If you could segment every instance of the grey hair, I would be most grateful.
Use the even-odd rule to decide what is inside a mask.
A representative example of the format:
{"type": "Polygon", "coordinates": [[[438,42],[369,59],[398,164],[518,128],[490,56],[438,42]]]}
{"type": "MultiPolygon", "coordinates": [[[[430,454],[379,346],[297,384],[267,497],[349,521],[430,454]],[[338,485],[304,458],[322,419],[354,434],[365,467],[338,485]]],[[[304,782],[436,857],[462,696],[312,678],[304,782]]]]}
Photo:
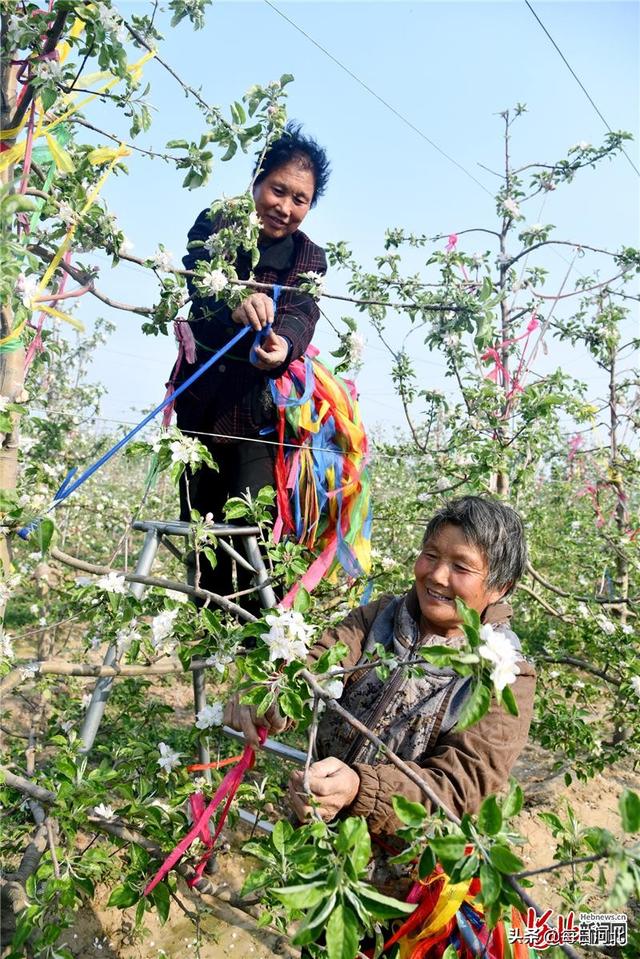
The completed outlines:
{"type": "Polygon", "coordinates": [[[451,524],[460,528],[467,542],[479,548],[486,558],[488,568],[487,587],[500,589],[513,586],[522,576],[526,569],[527,559],[527,549],[523,524],[519,515],[515,510],[496,499],[476,496],[468,496],[449,501],[432,516],[426,528],[423,542],[433,538],[444,525],[451,524]]]}

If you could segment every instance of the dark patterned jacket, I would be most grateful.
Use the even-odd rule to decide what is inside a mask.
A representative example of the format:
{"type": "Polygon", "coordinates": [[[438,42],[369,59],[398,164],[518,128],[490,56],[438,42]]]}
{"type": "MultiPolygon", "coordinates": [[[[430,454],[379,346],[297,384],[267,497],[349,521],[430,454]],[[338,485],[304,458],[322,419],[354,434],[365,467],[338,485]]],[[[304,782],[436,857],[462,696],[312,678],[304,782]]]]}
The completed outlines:
{"type": "MultiPolygon", "coordinates": [[[[313,298],[306,293],[282,291],[279,299],[273,330],[288,340],[291,346],[285,363],[269,373],[259,370],[248,361],[253,338],[251,332],[176,400],[177,425],[184,430],[233,436],[256,436],[261,429],[273,424],[274,410],[267,379],[280,377],[291,361],[301,356],[311,341],[320,311],[313,298]]],[[[312,271],[325,275],[327,267],[325,252],[299,230],[282,240],[259,245],[260,259],[254,271],[254,278],[260,282],[291,286],[299,284],[299,274],[312,271]]],[[[189,277],[187,283],[193,299],[190,320],[197,347],[196,362],[192,366],[184,361],[174,381],[178,386],[239,330],[228,307],[214,297],[200,299],[189,277]]],[[[193,270],[198,260],[209,260],[209,254],[201,245],[191,246],[196,241],[206,241],[218,226],[219,220],[210,220],[208,208],[200,214],[188,235],[188,253],[183,259],[184,269],[193,270]]],[[[235,264],[240,279],[248,278],[251,272],[249,256],[241,254],[235,264]]]]}

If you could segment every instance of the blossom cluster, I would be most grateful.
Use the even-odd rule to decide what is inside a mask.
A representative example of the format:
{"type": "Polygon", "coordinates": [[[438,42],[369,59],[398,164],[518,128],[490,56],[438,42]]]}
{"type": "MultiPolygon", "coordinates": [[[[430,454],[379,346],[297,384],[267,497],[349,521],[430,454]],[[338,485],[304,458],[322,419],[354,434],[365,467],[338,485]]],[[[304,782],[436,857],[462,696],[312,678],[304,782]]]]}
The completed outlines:
{"type": "Polygon", "coordinates": [[[480,637],[482,642],[477,651],[481,658],[491,663],[491,679],[497,691],[501,692],[507,685],[513,684],[520,671],[517,661],[517,652],[506,634],[494,629],[490,624],[480,626],[480,637]]]}
{"type": "Polygon", "coordinates": [[[302,615],[296,611],[283,610],[273,615],[266,615],[265,620],[270,629],[268,633],[263,634],[262,638],[270,650],[269,657],[270,661],[282,660],[287,664],[297,659],[304,659],[312,639],[315,627],[306,624],[302,615]]]}

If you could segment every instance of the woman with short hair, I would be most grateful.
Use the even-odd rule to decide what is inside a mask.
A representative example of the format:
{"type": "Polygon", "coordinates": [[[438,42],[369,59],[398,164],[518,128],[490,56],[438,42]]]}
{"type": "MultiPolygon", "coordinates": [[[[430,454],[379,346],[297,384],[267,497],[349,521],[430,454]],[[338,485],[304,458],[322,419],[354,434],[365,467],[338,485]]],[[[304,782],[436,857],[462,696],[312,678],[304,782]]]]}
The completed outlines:
{"type": "MultiPolygon", "coordinates": [[[[181,486],[181,520],[190,521],[191,508],[220,522],[225,501],[248,491],[254,495],[263,487],[274,483],[275,433],[265,436],[270,442],[260,442],[261,435],[275,425],[275,409],[268,381],[282,376],[292,361],[302,356],[310,343],[320,314],[316,301],[307,292],[283,290],[274,316],[273,297],[265,292],[253,292],[233,311],[215,296],[201,297],[189,276],[187,283],[193,302],[189,320],[196,346],[195,362],[172,372],[171,382],[178,386],[238,331],[238,324],[251,325],[257,332],[273,322],[271,330],[251,356],[253,336],[248,335],[176,400],[177,427],[199,438],[211,452],[220,472],[201,467],[195,475],[184,476],[181,486]]],[[[250,255],[241,251],[234,265],[239,278],[290,287],[300,286],[300,273],[326,274],[327,265],[324,251],[299,229],[302,223],[326,188],[330,168],[325,151],[311,138],[303,134],[298,124],[289,123],[281,137],[270,145],[255,172],[253,196],[260,222],[259,261],[252,271],[250,255]]],[[[183,259],[184,269],[193,270],[199,261],[210,259],[206,241],[224,225],[222,216],[207,209],[200,214],[188,235],[188,253],[183,259]]],[[[222,594],[230,591],[230,560],[222,553],[215,571],[202,562],[201,587],[222,594]]]]}

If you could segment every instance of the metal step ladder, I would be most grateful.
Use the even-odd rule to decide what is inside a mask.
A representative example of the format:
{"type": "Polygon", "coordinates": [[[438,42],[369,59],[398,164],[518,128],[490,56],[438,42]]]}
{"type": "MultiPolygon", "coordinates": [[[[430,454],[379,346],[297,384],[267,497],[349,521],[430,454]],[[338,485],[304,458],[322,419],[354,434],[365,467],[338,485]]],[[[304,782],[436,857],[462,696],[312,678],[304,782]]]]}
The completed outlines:
{"type": "MultiPolygon", "coordinates": [[[[277,601],[258,544],[259,529],[255,526],[239,526],[227,524],[215,524],[208,528],[216,538],[218,548],[226,552],[235,562],[253,575],[255,592],[259,595],[262,608],[273,608],[277,601]],[[239,539],[244,555],[233,544],[239,539]]],[[[142,520],[133,523],[133,529],[144,533],[144,541],[136,562],[135,574],[146,577],[150,575],[160,546],[164,547],[181,561],[186,562],[186,555],[172,541],[177,538],[187,542],[193,533],[189,523],[142,520]]],[[[82,744],[81,752],[87,754],[92,749],[112,687],[114,677],[99,677],[93,691],[80,734],[82,744]]],[[[306,757],[304,753],[268,739],[263,748],[268,752],[299,764],[304,764],[306,757]]],[[[206,705],[206,687],[205,668],[192,671],[194,698],[195,715],[206,705]]],[[[116,666],[122,655],[114,642],[105,653],[103,666],[116,666]]],[[[236,603],[219,603],[241,619],[252,620],[253,616],[236,603]]],[[[198,753],[200,763],[210,763],[210,754],[206,740],[203,735],[199,741],[198,753]]],[[[131,583],[128,589],[139,600],[148,587],[142,583],[131,583]]],[[[243,735],[227,727],[222,727],[225,734],[243,741],[243,735]]],[[[257,817],[241,809],[240,818],[253,824],[257,817]]],[[[271,827],[269,823],[258,821],[257,826],[270,831],[271,827]]]]}

